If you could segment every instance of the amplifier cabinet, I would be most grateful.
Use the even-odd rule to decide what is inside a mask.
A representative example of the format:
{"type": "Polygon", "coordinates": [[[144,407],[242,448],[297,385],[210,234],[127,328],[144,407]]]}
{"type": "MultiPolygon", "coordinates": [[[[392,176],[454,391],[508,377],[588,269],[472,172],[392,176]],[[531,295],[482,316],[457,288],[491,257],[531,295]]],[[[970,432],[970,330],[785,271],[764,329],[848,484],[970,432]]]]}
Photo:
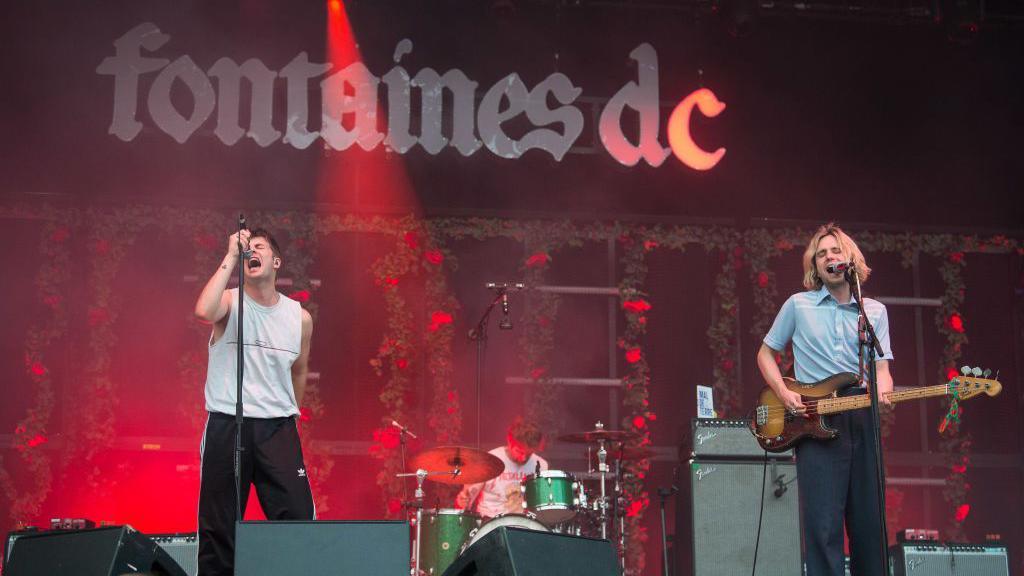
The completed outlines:
{"type": "MultiPolygon", "coordinates": [[[[692,419],[692,456],[696,458],[740,458],[747,459],[758,458],[762,460],[765,456],[765,452],[757,442],[750,430],[748,420],[711,419],[692,419]]],[[[783,452],[767,454],[771,458],[791,458],[794,452],[790,449],[783,452]]]]}
{"type": "Polygon", "coordinates": [[[189,576],[198,576],[198,546],[197,533],[192,533],[174,533],[149,535],[151,539],[171,557],[184,571],[189,576]]]}
{"type": "Polygon", "coordinates": [[[962,544],[950,544],[946,545],[934,544],[903,543],[892,548],[893,576],[1010,576],[1007,550],[1006,546],[997,546],[962,544]]]}

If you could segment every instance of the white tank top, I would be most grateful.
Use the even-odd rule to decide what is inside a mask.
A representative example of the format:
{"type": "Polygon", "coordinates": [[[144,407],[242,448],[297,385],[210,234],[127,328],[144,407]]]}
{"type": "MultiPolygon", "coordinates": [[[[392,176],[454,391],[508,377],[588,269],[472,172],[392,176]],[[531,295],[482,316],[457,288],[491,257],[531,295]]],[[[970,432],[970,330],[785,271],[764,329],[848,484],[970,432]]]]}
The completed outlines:
{"type": "MultiPolygon", "coordinates": [[[[247,417],[268,418],[285,417],[298,414],[291,374],[291,367],[301,352],[302,322],[301,304],[280,293],[278,302],[271,307],[261,306],[246,294],[244,306],[244,345],[243,415],[247,417]]],[[[238,288],[228,290],[231,295],[231,307],[224,333],[218,341],[209,345],[208,369],[205,390],[206,410],[235,415],[237,380],[237,306],[238,288]]]]}

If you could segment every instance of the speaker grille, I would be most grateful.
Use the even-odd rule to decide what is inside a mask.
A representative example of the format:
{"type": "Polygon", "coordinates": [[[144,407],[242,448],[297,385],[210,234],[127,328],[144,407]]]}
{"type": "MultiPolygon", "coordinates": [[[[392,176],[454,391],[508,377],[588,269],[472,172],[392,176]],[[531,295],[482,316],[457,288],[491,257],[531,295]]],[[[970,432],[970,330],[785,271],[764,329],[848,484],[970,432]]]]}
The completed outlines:
{"type": "Polygon", "coordinates": [[[907,544],[895,546],[893,555],[895,576],[1009,576],[1009,563],[1006,548],[1001,546],[952,545],[946,546],[907,544]]]}
{"type": "MultiPolygon", "coordinates": [[[[715,461],[707,462],[693,461],[690,468],[694,573],[703,576],[734,576],[738,574],[750,574],[753,565],[764,462],[715,461]]],[[[800,574],[802,569],[800,543],[799,500],[795,463],[775,463],[775,476],[785,482],[793,481],[779,498],[774,495],[777,485],[772,484],[772,467],[770,463],[765,484],[763,521],[758,550],[756,576],[790,576],[800,574]]]]}
{"type": "Polygon", "coordinates": [[[150,538],[158,544],[184,571],[189,576],[198,576],[198,542],[196,533],[151,534],[150,538]]]}

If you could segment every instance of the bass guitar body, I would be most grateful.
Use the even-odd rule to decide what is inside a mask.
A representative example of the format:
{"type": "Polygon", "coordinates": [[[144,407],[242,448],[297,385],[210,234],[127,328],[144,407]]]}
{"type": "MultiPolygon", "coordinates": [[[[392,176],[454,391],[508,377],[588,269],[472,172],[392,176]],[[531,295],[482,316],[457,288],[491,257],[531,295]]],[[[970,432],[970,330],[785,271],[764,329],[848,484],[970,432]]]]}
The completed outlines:
{"type": "MultiPolygon", "coordinates": [[[[750,415],[750,428],[761,447],[768,452],[781,452],[789,449],[804,439],[810,438],[828,440],[836,437],[838,432],[827,425],[822,415],[810,409],[806,415],[791,413],[771,388],[766,386],[761,391],[755,411],[750,415]]],[[[800,394],[804,403],[810,406],[816,404],[818,400],[833,396],[838,392],[858,382],[858,375],[844,371],[812,384],[805,384],[790,378],[784,378],[787,388],[800,394]]]]}

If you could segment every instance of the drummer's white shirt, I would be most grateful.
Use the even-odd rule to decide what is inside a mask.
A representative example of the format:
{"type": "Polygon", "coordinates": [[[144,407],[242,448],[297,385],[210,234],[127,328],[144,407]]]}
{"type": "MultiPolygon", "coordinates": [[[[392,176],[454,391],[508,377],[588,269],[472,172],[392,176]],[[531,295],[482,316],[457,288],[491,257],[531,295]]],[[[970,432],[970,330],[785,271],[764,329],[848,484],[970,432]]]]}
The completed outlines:
{"type": "Polygon", "coordinates": [[[535,453],[522,465],[516,463],[507,456],[504,445],[489,451],[489,453],[499,458],[504,464],[504,471],[496,477],[486,482],[465,486],[456,498],[456,507],[472,510],[471,504],[475,503],[475,513],[485,517],[492,517],[509,513],[524,514],[523,497],[520,487],[521,482],[527,475],[535,474],[538,462],[542,471],[549,470],[547,461],[535,453]]]}

